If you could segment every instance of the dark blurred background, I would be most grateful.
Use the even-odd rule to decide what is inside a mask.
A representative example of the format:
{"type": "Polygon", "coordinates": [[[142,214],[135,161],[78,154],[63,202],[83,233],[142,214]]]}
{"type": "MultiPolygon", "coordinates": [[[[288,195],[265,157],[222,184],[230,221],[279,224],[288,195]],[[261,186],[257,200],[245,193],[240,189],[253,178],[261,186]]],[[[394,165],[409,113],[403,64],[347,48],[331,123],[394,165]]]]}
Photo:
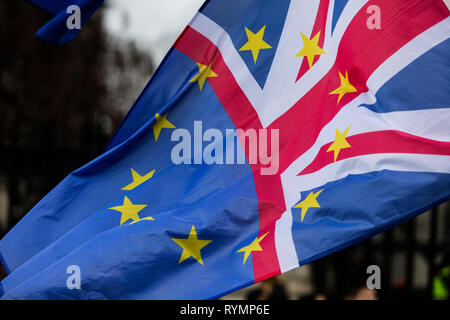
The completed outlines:
{"type": "MultiPolygon", "coordinates": [[[[0,29],[0,169],[0,238],[18,222],[34,205],[69,173],[102,153],[115,130],[122,120],[126,111],[136,99],[154,70],[154,64],[149,52],[143,51],[133,41],[115,37],[107,33],[104,27],[102,9],[97,13],[75,41],[60,47],[51,46],[37,39],[34,34],[51,16],[23,1],[1,1],[0,6],[0,19],[3,23],[0,29]]],[[[448,299],[448,289],[449,273],[445,267],[450,265],[448,249],[450,245],[450,206],[446,204],[369,240],[286,274],[280,277],[232,294],[224,298],[251,299],[283,298],[308,300],[321,298],[342,299],[357,296],[360,289],[365,287],[367,265],[377,264],[381,269],[382,288],[373,297],[381,299],[448,299]]]]}
{"type": "Polygon", "coordinates": [[[42,10],[24,1],[1,1],[0,6],[0,17],[2,24],[0,31],[0,142],[0,232],[1,236],[14,225],[47,193],[70,172],[86,163],[101,153],[123,118],[126,111],[136,99],[153,72],[154,66],[149,53],[140,51],[134,42],[115,38],[104,31],[102,9],[98,12],[76,40],[66,45],[58,47],[50,45],[36,38],[34,33],[52,17],[42,10]]]}

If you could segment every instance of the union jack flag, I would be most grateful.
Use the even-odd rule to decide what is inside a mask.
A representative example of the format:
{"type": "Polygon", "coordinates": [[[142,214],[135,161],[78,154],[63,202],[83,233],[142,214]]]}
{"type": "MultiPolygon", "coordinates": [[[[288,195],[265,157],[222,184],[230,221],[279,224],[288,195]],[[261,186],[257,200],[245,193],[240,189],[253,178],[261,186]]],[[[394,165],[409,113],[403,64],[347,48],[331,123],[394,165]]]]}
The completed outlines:
{"type": "Polygon", "coordinates": [[[220,12],[213,1],[203,7],[174,46],[195,61],[209,66],[222,77],[208,80],[236,126],[242,128],[275,128],[280,130],[280,175],[259,177],[254,169],[255,185],[260,203],[260,237],[268,231],[263,252],[253,254],[255,278],[260,279],[292,269],[349,244],[370,236],[413,216],[450,197],[450,111],[449,77],[450,27],[449,12],[442,0],[404,1],[293,0],[289,1],[260,1],[255,5],[249,1],[227,1],[225,12],[220,12]],[[241,44],[245,42],[242,26],[221,16],[235,10],[257,17],[245,26],[250,45],[243,51],[241,44]],[[373,5],[378,6],[381,18],[381,29],[371,29],[366,25],[373,5]]]}

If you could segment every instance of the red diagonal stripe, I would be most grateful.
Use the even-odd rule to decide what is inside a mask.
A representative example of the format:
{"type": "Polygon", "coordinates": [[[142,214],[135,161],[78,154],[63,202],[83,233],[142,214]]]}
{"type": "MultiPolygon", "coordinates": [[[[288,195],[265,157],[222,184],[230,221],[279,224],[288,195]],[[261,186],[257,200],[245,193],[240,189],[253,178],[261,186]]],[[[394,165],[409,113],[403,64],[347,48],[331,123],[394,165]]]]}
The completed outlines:
{"type": "MultiPolygon", "coordinates": [[[[175,47],[194,61],[206,65],[212,64],[211,69],[220,76],[208,79],[209,83],[236,127],[246,130],[250,128],[258,129],[262,128],[259,117],[246,96],[235,80],[233,75],[225,63],[217,47],[202,35],[192,28],[187,28],[177,41],[175,47]]],[[[280,269],[275,244],[275,222],[285,210],[284,198],[282,188],[280,175],[266,176],[260,175],[260,165],[251,165],[259,204],[259,237],[269,232],[261,243],[264,251],[252,253],[255,283],[280,273],[280,269]]],[[[245,150],[247,155],[249,150],[245,150]]]]}
{"type": "MultiPolygon", "coordinates": [[[[444,142],[427,139],[400,131],[391,130],[385,131],[377,131],[354,135],[346,138],[351,147],[340,150],[337,160],[337,162],[350,158],[371,154],[392,153],[426,154],[441,155],[450,155],[450,142],[444,142]]],[[[334,151],[327,152],[333,141],[322,147],[313,162],[297,175],[311,174],[334,162],[334,151]]]]}
{"type": "Polygon", "coordinates": [[[336,62],[330,71],[299,101],[290,109],[279,118],[271,124],[269,128],[280,128],[280,172],[284,171],[287,167],[313,145],[323,127],[332,120],[340,109],[363,92],[367,91],[366,83],[371,74],[387,59],[407,43],[430,27],[441,21],[449,15],[449,11],[441,0],[393,0],[381,2],[374,0],[368,2],[354,18],[343,36],[338,51],[336,62]],[[329,95],[329,93],[340,86],[338,71],[344,74],[348,71],[350,82],[358,89],[358,93],[347,93],[337,105],[337,95],[329,95]],[[369,30],[366,26],[366,20],[368,16],[366,12],[367,7],[374,4],[380,6],[382,15],[382,30],[369,30]]]}

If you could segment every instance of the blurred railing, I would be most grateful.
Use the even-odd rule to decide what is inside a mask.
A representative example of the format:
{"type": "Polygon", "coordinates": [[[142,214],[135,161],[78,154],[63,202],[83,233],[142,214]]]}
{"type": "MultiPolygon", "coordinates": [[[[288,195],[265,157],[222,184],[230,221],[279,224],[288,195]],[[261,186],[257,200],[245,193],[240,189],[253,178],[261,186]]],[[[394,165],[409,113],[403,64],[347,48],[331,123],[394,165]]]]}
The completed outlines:
{"type": "Polygon", "coordinates": [[[433,280],[441,269],[450,264],[450,203],[446,203],[385,232],[348,249],[342,251],[317,261],[312,264],[314,286],[318,292],[326,292],[330,297],[342,298],[357,281],[362,284],[360,280],[368,277],[366,270],[367,266],[374,264],[379,266],[381,270],[381,289],[379,293],[381,299],[433,299],[433,280]]]}

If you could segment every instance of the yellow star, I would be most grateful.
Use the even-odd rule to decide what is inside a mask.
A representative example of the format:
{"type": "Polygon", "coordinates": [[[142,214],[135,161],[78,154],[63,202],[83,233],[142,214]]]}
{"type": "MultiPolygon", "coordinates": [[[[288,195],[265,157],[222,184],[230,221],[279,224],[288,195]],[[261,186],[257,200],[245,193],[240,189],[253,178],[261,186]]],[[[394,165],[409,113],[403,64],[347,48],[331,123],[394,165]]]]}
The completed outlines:
{"type": "Polygon", "coordinates": [[[321,193],[324,190],[321,190],[315,193],[313,192],[309,193],[305,200],[301,201],[300,203],[293,207],[294,208],[302,208],[301,213],[301,222],[303,222],[303,220],[309,208],[320,208],[320,206],[318,202],[317,203],[317,198],[321,193]]]}
{"type": "Polygon", "coordinates": [[[265,30],[266,26],[265,26],[255,34],[246,27],[245,28],[246,33],[248,40],[248,42],[238,50],[241,51],[251,51],[253,56],[254,61],[256,64],[259,54],[260,50],[265,49],[271,49],[272,47],[263,40],[265,30]]]}
{"type": "Polygon", "coordinates": [[[357,90],[350,82],[348,78],[348,74],[346,70],[346,74],[345,78],[339,71],[340,80],[341,84],[340,87],[329,93],[330,95],[333,94],[339,94],[338,100],[338,104],[343,96],[347,93],[357,92],[357,90]]]}
{"type": "Polygon", "coordinates": [[[149,217],[144,218],[131,222],[130,225],[131,225],[138,222],[145,221],[152,221],[156,220],[154,218],[149,216],[149,217]]]}
{"type": "Polygon", "coordinates": [[[178,263],[181,263],[190,257],[192,257],[197,260],[200,264],[204,265],[201,255],[201,249],[213,241],[211,240],[198,240],[196,231],[194,226],[192,226],[188,239],[184,239],[172,238],[173,241],[179,245],[183,249],[182,254],[178,263]]]}
{"type": "Polygon", "coordinates": [[[143,176],[142,176],[133,169],[131,167],[132,179],[133,177],[133,182],[126,186],[121,189],[122,190],[128,191],[132,190],[141,184],[150,179],[153,175],[155,171],[155,170],[152,171],[143,176]]]}
{"type": "Polygon", "coordinates": [[[155,113],[156,121],[152,126],[155,138],[155,141],[157,141],[161,132],[162,129],[165,128],[172,129],[176,128],[175,126],[166,119],[168,114],[167,112],[164,116],[159,115],[161,114],[155,113]]]}
{"type": "Polygon", "coordinates": [[[323,49],[318,46],[318,42],[320,37],[320,31],[311,39],[310,39],[302,33],[301,34],[303,42],[304,47],[303,48],[296,56],[297,57],[307,57],[307,58],[309,65],[310,70],[314,61],[315,56],[320,55],[326,54],[326,53],[323,49]]]}
{"type": "Polygon", "coordinates": [[[244,258],[243,263],[244,265],[246,261],[250,254],[255,251],[263,251],[263,250],[260,245],[260,242],[266,237],[269,232],[266,233],[258,238],[258,237],[249,245],[244,247],[237,251],[237,253],[244,252],[244,258]]]}
{"type": "Polygon", "coordinates": [[[140,219],[138,212],[139,212],[147,206],[148,205],[136,205],[131,202],[128,197],[125,196],[124,199],[123,205],[109,208],[109,209],[117,211],[122,213],[121,218],[120,225],[131,219],[131,220],[136,221],[140,219]]]}
{"type": "Polygon", "coordinates": [[[198,63],[197,63],[199,70],[199,74],[193,78],[188,82],[198,82],[201,91],[203,87],[206,80],[211,77],[218,77],[218,76],[211,68],[211,64],[208,66],[198,63]]]}
{"type": "Polygon", "coordinates": [[[346,148],[350,148],[352,146],[347,142],[346,138],[350,128],[350,126],[341,134],[338,129],[336,129],[335,140],[332,145],[331,144],[327,151],[328,152],[334,151],[334,162],[336,162],[339,154],[341,150],[346,148]]]}

